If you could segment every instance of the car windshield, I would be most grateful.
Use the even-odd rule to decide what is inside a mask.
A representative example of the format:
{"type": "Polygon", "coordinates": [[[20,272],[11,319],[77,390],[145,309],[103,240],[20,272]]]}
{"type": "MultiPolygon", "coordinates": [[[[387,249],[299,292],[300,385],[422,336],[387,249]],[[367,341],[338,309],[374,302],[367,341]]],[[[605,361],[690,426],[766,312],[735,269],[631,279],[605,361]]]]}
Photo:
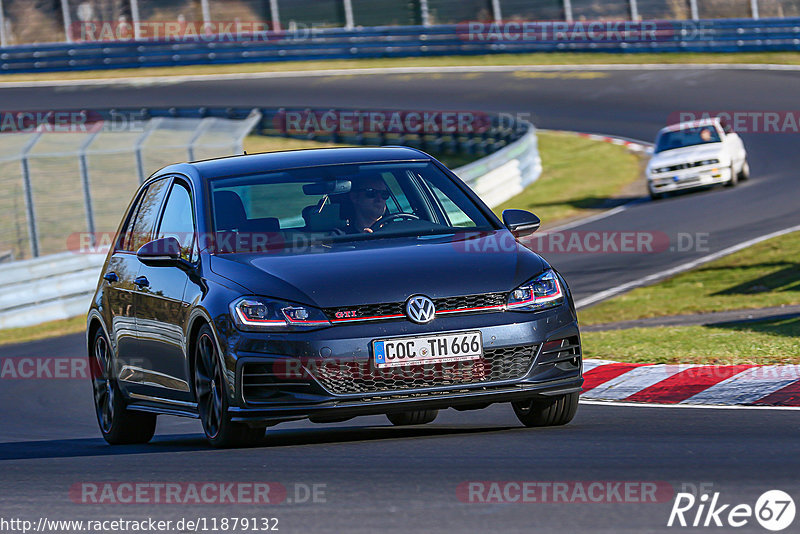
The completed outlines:
{"type": "Polygon", "coordinates": [[[494,230],[493,224],[451,178],[430,162],[394,162],[382,163],[336,165],[296,169],[253,175],[212,179],[210,186],[214,230],[218,243],[227,243],[217,248],[216,252],[257,252],[263,249],[287,248],[291,245],[379,239],[389,237],[447,234],[459,229],[475,231],[494,230]]]}
{"type": "Polygon", "coordinates": [[[720,138],[716,129],[714,126],[693,127],[674,131],[666,131],[662,133],[657,140],[655,152],[657,153],[669,150],[690,146],[703,144],[720,142],[720,138]]]}

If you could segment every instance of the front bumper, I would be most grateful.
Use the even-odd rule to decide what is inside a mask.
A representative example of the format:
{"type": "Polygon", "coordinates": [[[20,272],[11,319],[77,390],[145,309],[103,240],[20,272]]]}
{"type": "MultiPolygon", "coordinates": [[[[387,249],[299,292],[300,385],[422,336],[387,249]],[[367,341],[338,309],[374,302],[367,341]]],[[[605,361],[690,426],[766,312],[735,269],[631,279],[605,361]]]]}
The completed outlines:
{"type": "MultiPolygon", "coordinates": [[[[233,420],[252,424],[269,423],[308,418],[323,421],[396,411],[453,408],[463,409],[478,408],[497,402],[510,402],[538,396],[559,395],[579,391],[583,380],[579,330],[573,308],[566,303],[557,308],[539,313],[503,312],[441,317],[426,325],[416,325],[404,320],[355,325],[343,325],[297,335],[268,335],[238,332],[228,338],[226,355],[233,395],[230,411],[233,420]],[[398,382],[399,387],[388,387],[385,383],[370,381],[360,383],[358,388],[332,388],[330,378],[320,377],[319,366],[333,362],[363,371],[372,361],[372,341],[378,339],[477,330],[481,331],[485,356],[491,352],[508,352],[515,357],[521,357],[514,349],[521,347],[531,351],[524,365],[517,361],[506,374],[491,373],[491,361],[485,374],[462,381],[449,375],[440,384],[434,380],[398,382]]],[[[345,373],[341,379],[350,380],[359,376],[345,373]]]]}
{"type": "Polygon", "coordinates": [[[703,169],[699,170],[695,169],[690,169],[669,173],[661,173],[648,176],[648,186],[651,192],[656,193],[663,193],[696,188],[711,186],[728,182],[731,178],[731,170],[729,167],[721,168],[703,169]]]}

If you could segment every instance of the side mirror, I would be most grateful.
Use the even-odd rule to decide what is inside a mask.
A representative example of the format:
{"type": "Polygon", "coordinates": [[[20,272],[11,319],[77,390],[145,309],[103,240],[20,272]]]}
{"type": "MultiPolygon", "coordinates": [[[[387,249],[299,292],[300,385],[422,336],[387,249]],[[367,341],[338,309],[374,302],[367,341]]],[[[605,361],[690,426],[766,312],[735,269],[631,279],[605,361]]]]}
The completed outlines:
{"type": "Polygon", "coordinates": [[[181,256],[181,247],[179,241],[174,237],[167,237],[151,241],[143,245],[137,252],[137,257],[142,263],[152,266],[165,266],[176,265],[182,263],[181,256]]]}
{"type": "Polygon", "coordinates": [[[516,237],[522,237],[534,233],[539,229],[541,222],[537,216],[530,212],[524,210],[514,209],[505,209],[502,214],[503,221],[505,225],[512,233],[516,237]]]}

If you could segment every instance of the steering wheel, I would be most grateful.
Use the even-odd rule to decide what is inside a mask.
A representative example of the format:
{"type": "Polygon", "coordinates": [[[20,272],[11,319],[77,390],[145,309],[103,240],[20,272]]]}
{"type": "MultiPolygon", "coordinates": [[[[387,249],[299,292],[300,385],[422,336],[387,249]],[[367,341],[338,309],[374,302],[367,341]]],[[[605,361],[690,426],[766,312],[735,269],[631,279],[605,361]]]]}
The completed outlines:
{"type": "Polygon", "coordinates": [[[403,220],[420,220],[420,217],[411,213],[401,212],[398,213],[385,215],[370,226],[376,229],[374,230],[379,230],[389,223],[398,221],[403,220]]]}

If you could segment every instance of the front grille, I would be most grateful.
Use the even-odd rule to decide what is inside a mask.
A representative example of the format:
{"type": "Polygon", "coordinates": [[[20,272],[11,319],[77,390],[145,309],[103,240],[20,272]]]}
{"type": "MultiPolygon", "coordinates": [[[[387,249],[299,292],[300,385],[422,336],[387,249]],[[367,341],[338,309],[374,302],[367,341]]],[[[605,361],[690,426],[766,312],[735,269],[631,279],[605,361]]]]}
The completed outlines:
{"type": "MultiPolygon", "coordinates": [[[[404,311],[405,302],[397,302],[393,303],[369,304],[348,307],[328,308],[323,310],[327,317],[334,322],[366,320],[395,319],[405,316],[404,311]]],[[[445,312],[459,312],[480,311],[481,308],[496,307],[502,306],[506,303],[507,292],[493,293],[461,296],[433,299],[434,304],[438,313],[445,312]]]]}
{"type": "Polygon", "coordinates": [[[241,379],[242,397],[246,403],[275,402],[287,396],[287,392],[305,391],[311,385],[310,378],[305,371],[299,359],[291,358],[283,358],[265,362],[247,362],[243,364],[241,379]]]}
{"type": "Polygon", "coordinates": [[[483,357],[477,360],[454,362],[410,365],[400,367],[379,369],[375,367],[372,360],[366,362],[317,360],[307,369],[327,390],[334,394],[372,393],[479,383],[522,378],[527,374],[536,355],[537,345],[522,345],[503,348],[485,349],[483,357]]]}
{"type": "Polygon", "coordinates": [[[660,173],[667,172],[672,172],[692,168],[701,166],[712,165],[704,162],[708,160],[701,160],[703,161],[698,161],[678,164],[659,168],[655,170],[660,173]]]}

